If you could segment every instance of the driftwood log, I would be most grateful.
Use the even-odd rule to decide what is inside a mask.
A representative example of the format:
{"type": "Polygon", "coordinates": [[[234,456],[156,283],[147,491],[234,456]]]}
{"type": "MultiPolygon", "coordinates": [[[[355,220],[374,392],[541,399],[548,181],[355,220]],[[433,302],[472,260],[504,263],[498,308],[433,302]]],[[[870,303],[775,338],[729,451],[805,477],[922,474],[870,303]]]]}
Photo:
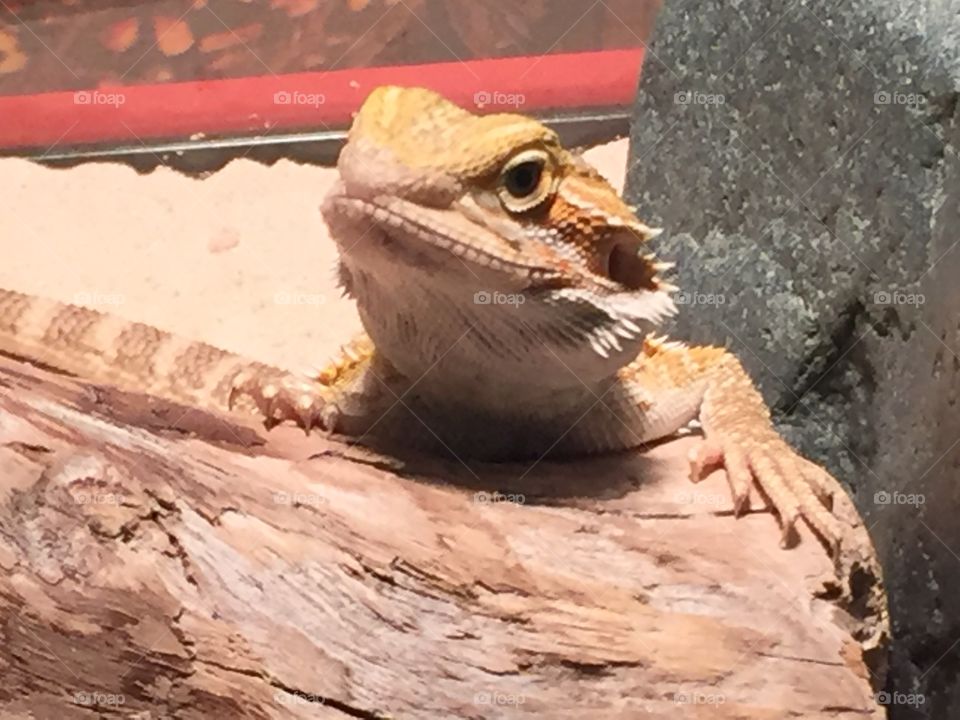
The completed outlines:
{"type": "MultiPolygon", "coordinates": [[[[450,459],[392,459],[288,427],[271,430],[144,397],[89,385],[0,358],[0,714],[5,718],[844,718],[885,717],[875,693],[882,689],[884,618],[879,580],[858,570],[852,601],[817,579],[831,570],[822,548],[808,533],[792,551],[780,550],[776,522],[762,507],[740,520],[733,518],[722,472],[695,486],[686,482],[684,457],[697,437],[681,438],[648,451],[573,463],[478,465],[450,459]]],[[[862,558],[873,553],[863,533],[862,558]]]]}

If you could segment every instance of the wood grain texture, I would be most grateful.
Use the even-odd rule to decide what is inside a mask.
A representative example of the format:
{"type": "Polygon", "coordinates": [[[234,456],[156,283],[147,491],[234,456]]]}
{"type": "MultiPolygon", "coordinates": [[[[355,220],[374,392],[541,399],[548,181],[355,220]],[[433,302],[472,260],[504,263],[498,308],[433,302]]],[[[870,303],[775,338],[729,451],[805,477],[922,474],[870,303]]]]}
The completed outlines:
{"type": "Polygon", "coordinates": [[[809,592],[829,563],[809,533],[792,552],[776,550],[777,523],[764,511],[736,520],[730,515],[729,489],[718,475],[696,486],[686,483],[684,456],[697,439],[676,440],[641,456],[632,454],[578,463],[492,466],[433,460],[400,463],[285,427],[266,434],[260,428],[139,396],[84,385],[7,360],[0,360],[0,670],[2,717],[116,717],[387,718],[882,718],[859,641],[872,628],[809,592]]]}

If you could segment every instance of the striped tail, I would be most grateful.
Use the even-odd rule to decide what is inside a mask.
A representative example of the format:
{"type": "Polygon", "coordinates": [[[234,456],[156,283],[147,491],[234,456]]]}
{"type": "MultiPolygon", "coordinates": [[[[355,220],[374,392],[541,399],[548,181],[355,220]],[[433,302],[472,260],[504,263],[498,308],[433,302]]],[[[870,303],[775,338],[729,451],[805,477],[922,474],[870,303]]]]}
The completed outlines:
{"type": "Polygon", "coordinates": [[[184,404],[222,411],[231,411],[231,392],[240,375],[285,377],[287,372],[220,349],[205,343],[188,340],[141,323],[132,322],[104,313],[31,295],[0,289],[0,353],[96,382],[153,395],[184,404]]]}

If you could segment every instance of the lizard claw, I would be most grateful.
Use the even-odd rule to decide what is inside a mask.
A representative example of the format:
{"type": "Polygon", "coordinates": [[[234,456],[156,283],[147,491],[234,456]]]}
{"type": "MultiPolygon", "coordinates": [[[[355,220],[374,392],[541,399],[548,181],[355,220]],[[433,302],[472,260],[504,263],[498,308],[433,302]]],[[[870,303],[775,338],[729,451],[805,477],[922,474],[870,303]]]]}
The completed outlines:
{"type": "Polygon", "coordinates": [[[727,478],[730,485],[734,508],[734,514],[738,517],[746,513],[750,508],[750,494],[752,479],[749,468],[745,466],[743,454],[733,444],[726,447],[721,443],[710,439],[701,443],[699,447],[692,450],[689,457],[691,481],[698,482],[704,478],[710,469],[721,466],[725,466],[727,478]]]}
{"type": "Polygon", "coordinates": [[[308,434],[315,427],[331,431],[335,423],[336,411],[330,388],[308,378],[285,373],[261,373],[254,371],[244,371],[237,376],[232,385],[228,401],[229,406],[232,410],[241,398],[249,398],[263,416],[265,426],[269,429],[285,421],[292,420],[308,434]]]}
{"type": "Polygon", "coordinates": [[[742,437],[734,433],[708,435],[703,443],[691,452],[690,461],[691,481],[700,481],[707,469],[721,465],[725,468],[733,499],[735,515],[740,516],[748,509],[752,486],[756,485],[768,499],[780,518],[782,547],[791,547],[798,541],[796,523],[802,518],[820,538],[827,547],[833,559],[838,558],[842,534],[841,525],[832,514],[833,500],[833,488],[838,483],[825,470],[800,456],[784,441],[771,431],[762,438],[742,437]]]}

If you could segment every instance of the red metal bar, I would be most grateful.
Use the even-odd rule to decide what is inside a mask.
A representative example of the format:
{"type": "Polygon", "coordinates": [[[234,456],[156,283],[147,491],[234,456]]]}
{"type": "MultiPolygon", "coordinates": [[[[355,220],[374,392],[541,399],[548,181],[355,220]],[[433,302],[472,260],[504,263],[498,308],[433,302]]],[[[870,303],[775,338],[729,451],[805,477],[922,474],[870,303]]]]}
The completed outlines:
{"type": "Polygon", "coordinates": [[[486,112],[534,112],[548,108],[607,107],[632,104],[643,58],[643,48],[384,67],[354,68],[331,71],[259,76],[231,79],[91,89],[87,91],[0,97],[0,148],[46,148],[91,143],[134,144],[150,140],[185,138],[200,132],[210,136],[315,130],[343,127],[372,88],[382,84],[414,85],[432,88],[464,106],[486,112]]]}

